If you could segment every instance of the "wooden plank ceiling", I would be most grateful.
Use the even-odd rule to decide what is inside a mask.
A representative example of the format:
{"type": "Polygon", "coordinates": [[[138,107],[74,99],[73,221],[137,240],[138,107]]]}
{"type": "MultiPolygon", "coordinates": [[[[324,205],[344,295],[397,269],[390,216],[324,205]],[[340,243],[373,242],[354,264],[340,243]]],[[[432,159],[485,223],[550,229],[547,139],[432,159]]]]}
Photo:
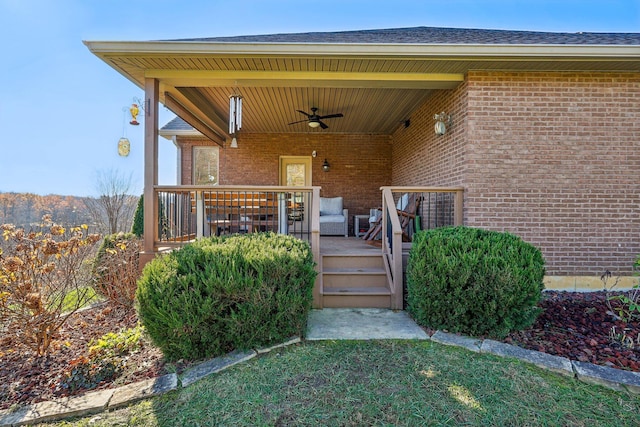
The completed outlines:
{"type": "Polygon", "coordinates": [[[143,88],[145,78],[157,78],[160,82],[161,98],[166,105],[192,125],[195,118],[222,138],[228,138],[229,95],[236,94],[243,96],[243,118],[242,133],[275,133],[302,132],[391,134],[424,102],[432,90],[454,88],[464,80],[465,73],[472,69],[497,70],[545,70],[549,71],[578,70],[630,70],[628,60],[600,61],[570,58],[563,59],[483,58],[358,58],[346,56],[285,57],[159,53],[131,54],[104,53],[101,58],[143,88]],[[345,117],[326,119],[327,129],[310,129],[306,123],[288,124],[306,118],[296,109],[311,113],[311,107],[317,107],[319,115],[342,113],[345,117]]]}

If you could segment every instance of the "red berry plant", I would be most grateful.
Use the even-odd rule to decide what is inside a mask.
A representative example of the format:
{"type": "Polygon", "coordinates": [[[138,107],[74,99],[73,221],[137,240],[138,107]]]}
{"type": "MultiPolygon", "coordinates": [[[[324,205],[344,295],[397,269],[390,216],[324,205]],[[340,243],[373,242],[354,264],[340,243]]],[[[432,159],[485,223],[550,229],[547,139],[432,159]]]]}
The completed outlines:
{"type": "Polygon", "coordinates": [[[40,357],[46,354],[57,332],[69,317],[85,304],[91,296],[89,259],[93,256],[95,244],[101,239],[98,234],[88,234],[86,225],[67,229],[53,222],[50,215],[45,215],[40,225],[29,231],[7,224],[0,225],[1,238],[0,247],[0,329],[5,334],[12,334],[20,344],[27,346],[40,357]]]}

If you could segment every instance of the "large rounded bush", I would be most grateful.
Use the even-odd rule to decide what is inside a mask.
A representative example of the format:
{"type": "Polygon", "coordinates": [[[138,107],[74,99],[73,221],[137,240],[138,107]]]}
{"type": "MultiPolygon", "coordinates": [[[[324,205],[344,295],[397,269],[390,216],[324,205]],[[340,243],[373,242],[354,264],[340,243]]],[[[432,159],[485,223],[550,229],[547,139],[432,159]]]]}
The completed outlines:
{"type": "Polygon", "coordinates": [[[414,237],[407,268],[407,309],[420,325],[476,336],[489,336],[501,338],[511,331],[526,328],[534,322],[540,310],[537,306],[544,288],[543,281],[545,272],[543,255],[537,248],[512,234],[465,227],[446,227],[417,233],[414,237]]]}
{"type": "Polygon", "coordinates": [[[138,284],[137,296],[139,317],[154,342],[169,360],[185,359],[192,360],[221,355],[235,349],[248,349],[275,343],[303,333],[312,301],[312,291],[316,275],[313,258],[308,243],[289,236],[270,233],[215,237],[200,240],[156,259],[146,265],[138,284]]]}

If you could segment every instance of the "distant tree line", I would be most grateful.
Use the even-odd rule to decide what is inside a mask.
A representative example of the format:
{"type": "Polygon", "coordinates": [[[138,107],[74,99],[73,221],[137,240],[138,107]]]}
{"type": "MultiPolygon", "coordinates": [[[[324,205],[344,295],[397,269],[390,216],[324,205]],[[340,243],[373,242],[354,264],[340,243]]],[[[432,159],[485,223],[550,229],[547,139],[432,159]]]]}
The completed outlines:
{"type": "Polygon", "coordinates": [[[139,197],[130,195],[131,185],[131,174],[125,175],[116,170],[98,171],[96,178],[96,189],[99,194],[98,198],[54,195],[42,196],[30,193],[0,192],[0,224],[11,224],[29,230],[37,228],[43,216],[49,214],[54,222],[65,227],[71,227],[85,224],[89,226],[89,232],[105,235],[131,231],[134,216],[139,197]]]}
{"type": "Polygon", "coordinates": [[[36,229],[45,214],[50,214],[55,222],[66,227],[88,224],[90,233],[110,234],[122,231],[130,232],[135,209],[139,197],[130,195],[103,195],[97,198],[72,196],[52,195],[43,196],[30,193],[0,192],[0,224],[13,224],[26,230],[36,229]]]}

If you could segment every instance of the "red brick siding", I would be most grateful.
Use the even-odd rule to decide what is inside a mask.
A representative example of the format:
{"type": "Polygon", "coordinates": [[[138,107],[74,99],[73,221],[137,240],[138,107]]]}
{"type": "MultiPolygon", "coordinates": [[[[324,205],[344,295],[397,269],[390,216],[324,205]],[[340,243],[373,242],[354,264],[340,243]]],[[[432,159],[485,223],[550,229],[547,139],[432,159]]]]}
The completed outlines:
{"type": "MultiPolygon", "coordinates": [[[[238,138],[238,149],[221,148],[219,153],[220,185],[279,185],[279,156],[311,156],[312,151],[317,151],[317,157],[312,159],[312,185],[322,187],[321,196],[329,197],[343,196],[345,208],[349,209],[351,227],[354,214],[368,214],[370,208],[380,206],[381,202],[380,187],[391,183],[391,145],[389,136],[379,135],[338,135],[315,132],[308,134],[241,134],[238,138]],[[325,157],[330,165],[330,172],[324,172],[321,167],[325,157]]],[[[184,185],[191,183],[191,157],[192,147],[197,140],[186,140],[179,139],[182,149],[182,176],[184,185]]],[[[199,144],[207,144],[202,139],[199,144]]]]}
{"type": "Polygon", "coordinates": [[[468,74],[466,82],[454,90],[435,91],[411,117],[411,126],[393,134],[393,185],[463,185],[465,189],[465,225],[512,232],[539,247],[546,257],[548,275],[598,275],[606,268],[617,274],[630,274],[632,264],[640,250],[640,178],[640,74],[620,73],[518,73],[473,71],[468,74]],[[445,136],[435,136],[433,115],[441,111],[452,113],[454,124],[445,136]]]}
{"type": "Polygon", "coordinates": [[[462,83],[459,87],[453,90],[437,90],[410,116],[410,126],[406,128],[402,127],[393,134],[393,174],[392,179],[393,185],[450,186],[462,186],[465,167],[466,121],[466,83],[462,83]],[[452,125],[448,126],[445,135],[436,135],[434,128],[435,122],[434,115],[443,112],[452,116],[452,125]]]}
{"type": "Polygon", "coordinates": [[[599,275],[605,268],[617,273],[630,273],[632,264],[640,249],[638,234],[640,227],[640,180],[637,175],[640,168],[640,74],[588,73],[534,73],[470,72],[468,78],[468,146],[466,152],[469,167],[465,179],[465,220],[468,225],[513,232],[539,247],[547,260],[547,273],[551,275],[599,275]]]}

